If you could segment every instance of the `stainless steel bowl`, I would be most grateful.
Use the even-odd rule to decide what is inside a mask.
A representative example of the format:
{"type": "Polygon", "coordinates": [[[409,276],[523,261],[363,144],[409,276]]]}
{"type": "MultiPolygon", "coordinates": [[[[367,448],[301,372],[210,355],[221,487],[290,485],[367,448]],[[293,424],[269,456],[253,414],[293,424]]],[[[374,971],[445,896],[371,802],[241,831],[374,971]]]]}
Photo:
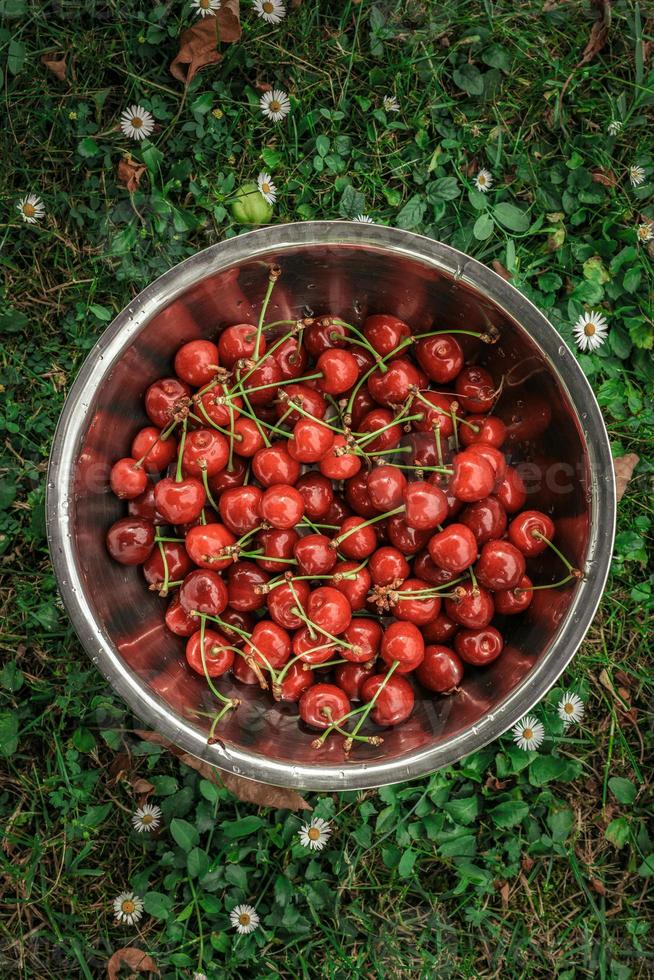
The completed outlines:
{"type": "MultiPolygon", "coordinates": [[[[347,222],[311,222],[254,231],[210,247],[173,268],[131,301],[94,346],[69,393],[54,440],[48,479],[47,516],[51,552],[61,594],[84,647],[107,679],[140,718],[180,747],[222,769],[276,785],[333,790],[380,786],[425,774],[474,752],[509,728],[545,695],[574,655],[596,611],[609,569],[615,522],[615,489],[609,441],[595,398],[573,355],[547,320],[515,288],[480,263],[443,244],[395,229],[347,222]],[[268,265],[276,261],[284,271],[268,315],[274,319],[330,312],[356,324],[371,312],[392,312],[419,329],[497,326],[502,337],[495,346],[482,348],[480,359],[504,385],[499,410],[514,419],[526,411],[545,420],[536,436],[511,448],[528,484],[530,506],[547,509],[556,520],[558,544],[585,573],[584,579],[560,589],[538,592],[528,613],[506,622],[507,648],[492,666],[467,673],[461,692],[449,697],[419,695],[412,718],[385,734],[382,747],[358,745],[349,761],[343,755],[340,739],[330,739],[319,752],[310,747],[313,735],[298,725],[295,707],[272,704],[267,697],[234,681],[221,681],[226,692],[237,691],[243,705],[221,723],[219,743],[207,745],[208,715],[213,712],[212,697],[203,680],[186,669],[183,643],[163,627],[162,601],[145,590],[140,570],[117,565],[109,558],[103,541],[107,527],[125,510],[106,486],[110,464],[126,452],[134,432],[147,421],[141,406],[145,386],[170,371],[175,348],[194,337],[211,337],[231,322],[254,322],[266,287],[268,265]]],[[[532,564],[535,579],[552,583],[561,574],[556,558],[549,552],[532,564]]]]}

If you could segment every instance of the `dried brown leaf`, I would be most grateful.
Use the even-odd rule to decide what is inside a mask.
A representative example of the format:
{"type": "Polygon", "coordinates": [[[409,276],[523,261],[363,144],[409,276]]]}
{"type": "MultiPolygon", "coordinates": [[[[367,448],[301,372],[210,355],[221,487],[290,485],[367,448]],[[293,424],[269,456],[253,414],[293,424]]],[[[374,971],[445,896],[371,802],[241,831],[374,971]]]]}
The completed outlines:
{"type": "Polygon", "coordinates": [[[222,785],[241,801],[265,807],[293,810],[311,810],[311,806],[295,790],[278,787],[248,779],[215,768],[205,761],[181,750],[157,733],[136,729],[135,734],[144,740],[164,747],[179,759],[179,761],[199,772],[203,777],[216,785],[222,785]]]}
{"type": "Polygon", "coordinates": [[[215,16],[201,18],[182,34],[178,53],[170,66],[170,71],[173,77],[186,84],[190,83],[199,70],[220,61],[222,56],[218,50],[219,43],[232,43],[240,38],[241,34],[239,15],[239,0],[224,0],[215,16]]]}
{"type": "Polygon", "coordinates": [[[559,96],[559,106],[561,105],[566,91],[576,72],[579,68],[593,60],[601,51],[606,44],[611,24],[611,5],[610,0],[591,0],[591,4],[597,12],[597,16],[591,28],[589,38],[579,61],[564,83],[559,96]]]}
{"type": "Polygon", "coordinates": [[[65,81],[66,76],[67,64],[66,60],[67,54],[59,55],[55,52],[50,54],[43,55],[40,62],[61,81],[65,81]]]}
{"type": "Polygon", "coordinates": [[[595,892],[602,896],[606,896],[607,892],[606,888],[600,880],[596,878],[591,878],[590,881],[591,886],[595,892]]]}
{"type": "Polygon", "coordinates": [[[117,980],[120,974],[121,967],[125,966],[130,968],[129,978],[135,977],[137,973],[149,973],[161,976],[154,959],[142,950],[135,947],[125,947],[113,953],[107,964],[107,974],[108,980],[117,980]]]}
{"type": "Polygon", "coordinates": [[[507,281],[511,281],[512,275],[499,260],[495,259],[492,262],[492,266],[495,272],[507,281]]]}
{"type": "Polygon", "coordinates": [[[154,790],[154,786],[148,780],[141,778],[136,778],[131,783],[133,792],[138,796],[149,796],[154,790]]]}
{"type": "Polygon", "coordinates": [[[618,181],[617,177],[610,171],[607,172],[600,168],[598,168],[592,172],[592,181],[608,187],[613,187],[617,185],[618,181]]]}
{"type": "Polygon", "coordinates": [[[129,153],[119,161],[117,169],[117,180],[124,185],[130,193],[134,193],[139,186],[141,178],[147,169],[145,165],[133,159],[129,153]]]}
{"type": "Polygon", "coordinates": [[[633,472],[639,461],[639,457],[634,452],[621,457],[615,458],[613,461],[616,481],[616,493],[617,501],[621,500],[632,477],[633,472]]]}

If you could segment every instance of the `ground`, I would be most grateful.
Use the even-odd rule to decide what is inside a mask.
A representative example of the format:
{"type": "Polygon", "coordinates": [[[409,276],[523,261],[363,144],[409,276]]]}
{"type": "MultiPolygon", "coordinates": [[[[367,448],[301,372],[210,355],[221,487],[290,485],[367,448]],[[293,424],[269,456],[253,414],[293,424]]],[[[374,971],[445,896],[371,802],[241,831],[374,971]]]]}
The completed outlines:
{"type": "Polygon", "coordinates": [[[3,755],[0,974],[32,978],[104,976],[111,953],[132,945],[148,952],[164,977],[300,976],[624,978],[654,975],[650,922],[654,845],[647,828],[652,809],[652,569],[647,567],[652,515],[653,407],[652,246],[645,227],[654,217],[652,10],[631,2],[404,3],[299,3],[277,27],[263,22],[248,2],[241,7],[243,35],[186,86],[168,72],[182,32],[196,20],[189,4],[3,0],[0,36],[4,84],[1,265],[4,281],[0,378],[4,391],[0,541],[3,582],[0,747],[3,755]],[[633,451],[642,458],[619,509],[619,528],[611,577],[597,619],[565,678],[538,709],[549,736],[539,753],[521,752],[508,736],[456,766],[409,784],[363,793],[307,795],[317,815],[333,820],[333,835],[324,851],[310,853],[297,839],[303,815],[246,804],[130,730],[136,724],[85,656],[59,603],[44,536],[43,500],[49,447],[63,398],[87,352],[110,320],[142,286],[195,250],[244,230],[230,215],[234,191],[263,170],[279,190],[271,222],[370,215],[377,222],[417,231],[455,245],[507,275],[544,311],[573,348],[572,325],[585,310],[601,310],[609,323],[608,339],[595,354],[576,354],[602,406],[616,457],[633,451]],[[149,141],[131,142],[118,129],[121,111],[134,103],[151,110],[158,126],[149,141]],[[139,787],[164,811],[157,835],[137,834],[129,824],[139,787]],[[115,924],[111,900],[125,888],[145,897],[145,914],[136,927],[115,924]],[[583,724],[564,731],[555,710],[563,689],[575,690],[587,704],[583,724]],[[260,114],[259,96],[270,85],[290,93],[291,113],[277,125],[260,114]],[[256,905],[262,927],[238,938],[227,914],[240,901],[256,905]],[[29,192],[42,197],[47,214],[35,225],[23,223],[15,204],[29,192]],[[141,182],[130,194],[116,169],[130,152],[141,182]],[[492,173],[493,185],[485,195],[473,186],[481,167],[492,173]],[[628,178],[632,166],[645,171],[637,187],[628,178]],[[398,112],[383,109],[385,95],[396,96],[398,112]]]}

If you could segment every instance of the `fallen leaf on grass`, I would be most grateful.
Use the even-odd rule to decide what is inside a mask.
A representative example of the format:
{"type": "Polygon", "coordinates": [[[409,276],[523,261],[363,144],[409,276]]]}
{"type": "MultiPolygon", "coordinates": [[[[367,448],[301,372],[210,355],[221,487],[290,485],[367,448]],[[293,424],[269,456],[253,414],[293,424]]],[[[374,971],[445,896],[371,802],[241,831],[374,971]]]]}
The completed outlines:
{"type": "Polygon", "coordinates": [[[66,54],[59,56],[55,53],[43,55],[41,58],[41,63],[61,81],[65,80],[67,67],[66,58],[66,54]]]}
{"type": "Polygon", "coordinates": [[[635,468],[639,461],[639,457],[635,454],[631,453],[613,460],[616,482],[616,497],[618,502],[622,499],[633,474],[635,468]]]}
{"type": "Polygon", "coordinates": [[[129,153],[119,161],[117,169],[117,180],[124,185],[130,193],[134,193],[138,189],[141,178],[147,169],[145,165],[133,159],[129,153]]]}
{"type": "Polygon", "coordinates": [[[592,172],[592,181],[608,187],[613,187],[617,185],[618,179],[611,171],[607,172],[601,169],[597,169],[592,172]]]}
{"type": "Polygon", "coordinates": [[[600,880],[596,878],[591,878],[590,881],[591,886],[595,892],[602,896],[606,896],[607,893],[606,888],[600,880]]]}
{"type": "Polygon", "coordinates": [[[149,796],[154,790],[154,786],[150,782],[143,778],[136,778],[131,783],[133,792],[138,796],[149,796]]]}
{"type": "Polygon", "coordinates": [[[143,730],[135,730],[135,734],[143,740],[159,745],[168,750],[184,764],[195,770],[204,778],[218,786],[222,785],[241,801],[259,806],[279,809],[298,810],[312,809],[309,803],[296,791],[251,780],[215,768],[205,761],[181,750],[157,733],[143,730]]]}
{"type": "Polygon", "coordinates": [[[241,37],[241,29],[239,15],[239,0],[223,0],[222,4],[215,16],[205,17],[195,23],[181,35],[179,51],[170,66],[171,75],[187,85],[202,68],[220,61],[222,56],[218,49],[218,43],[232,43],[241,37]]]}
{"type": "Polygon", "coordinates": [[[610,0],[591,0],[591,4],[597,12],[597,16],[591,28],[589,38],[579,61],[564,83],[559,96],[559,106],[561,105],[566,91],[577,70],[590,62],[601,52],[607,42],[611,21],[611,5],[610,0]]]}
{"type": "Polygon", "coordinates": [[[507,281],[511,281],[512,275],[500,261],[495,258],[492,262],[493,270],[504,279],[507,281]]]}
{"type": "Polygon", "coordinates": [[[125,947],[113,953],[107,964],[107,977],[111,980],[117,980],[122,966],[127,966],[132,971],[130,975],[132,977],[136,976],[136,972],[145,973],[153,973],[157,976],[161,976],[154,959],[142,950],[135,947],[125,947]]]}

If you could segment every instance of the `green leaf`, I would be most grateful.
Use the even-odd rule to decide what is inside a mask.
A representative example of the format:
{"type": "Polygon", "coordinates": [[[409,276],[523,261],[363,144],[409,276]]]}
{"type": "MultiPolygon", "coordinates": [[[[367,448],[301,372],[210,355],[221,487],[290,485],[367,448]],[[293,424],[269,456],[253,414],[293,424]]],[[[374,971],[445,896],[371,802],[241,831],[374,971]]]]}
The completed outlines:
{"type": "Polygon", "coordinates": [[[283,155],[280,151],[266,147],[261,150],[261,157],[266,166],[272,169],[278,165],[283,160],[283,155]]]}
{"type": "Polygon", "coordinates": [[[498,44],[491,44],[481,55],[483,62],[490,67],[502,70],[506,72],[510,71],[511,61],[510,55],[507,49],[498,44]]]}
{"type": "Polygon", "coordinates": [[[606,828],[605,833],[606,838],[617,848],[622,848],[629,839],[631,834],[630,823],[626,817],[618,817],[610,822],[606,828]]]}
{"type": "Polygon", "coordinates": [[[455,85],[470,95],[482,95],[484,90],[483,81],[483,77],[476,66],[469,64],[464,64],[453,72],[453,78],[455,85]]]}
{"type": "Polygon", "coordinates": [[[497,806],[489,810],[489,814],[496,826],[505,829],[514,826],[519,823],[526,817],[529,812],[529,805],[523,801],[517,800],[502,802],[497,806]]]}
{"type": "Polygon", "coordinates": [[[563,842],[568,836],[571,831],[574,824],[574,815],[572,810],[568,808],[554,810],[548,815],[547,822],[552,839],[557,842],[563,842]]]}
{"type": "Polygon", "coordinates": [[[193,877],[201,877],[209,871],[210,864],[210,860],[209,856],[205,850],[199,847],[194,847],[189,852],[187,858],[187,867],[189,875],[193,877]]]}
{"type": "Polygon", "coordinates": [[[172,905],[172,901],[170,897],[165,894],[154,891],[148,891],[143,898],[144,908],[146,913],[158,919],[164,919],[168,918],[172,905]]]}
{"type": "Polygon", "coordinates": [[[529,765],[529,779],[531,784],[535,786],[541,786],[555,779],[567,781],[577,778],[582,770],[581,764],[576,760],[563,758],[556,756],[539,756],[529,765]]]}
{"type": "Polygon", "coordinates": [[[187,853],[199,843],[199,835],[197,830],[194,825],[183,819],[179,818],[173,818],[170,823],[170,833],[178,845],[187,853]]]}
{"type": "Polygon", "coordinates": [[[90,158],[100,153],[100,148],[96,142],[89,137],[87,137],[79,142],[78,147],[78,153],[85,158],[90,158]]]}
{"type": "Polygon", "coordinates": [[[233,840],[252,835],[261,827],[263,826],[264,822],[259,816],[251,815],[236,821],[223,823],[222,828],[223,832],[229,840],[233,840]]]}
{"type": "Polygon", "coordinates": [[[633,783],[628,779],[621,777],[611,777],[608,781],[608,786],[618,802],[622,804],[629,805],[633,803],[637,794],[637,790],[633,783]]]}
{"type": "Polygon", "coordinates": [[[460,193],[460,186],[456,178],[452,176],[445,176],[436,180],[429,188],[429,195],[445,201],[450,201],[456,199],[460,193]]]}
{"type": "Polygon", "coordinates": [[[89,311],[100,320],[104,322],[110,321],[113,317],[113,312],[109,309],[103,306],[96,304],[89,305],[89,311]]]}
{"type": "Polygon", "coordinates": [[[18,40],[12,39],[9,44],[8,48],[7,67],[10,73],[15,76],[21,71],[25,61],[27,53],[25,45],[18,40]]]}
{"type": "Polygon", "coordinates": [[[412,230],[419,226],[422,221],[426,209],[426,205],[423,198],[419,195],[415,195],[406,203],[397,216],[396,223],[399,228],[406,230],[412,230]]]}
{"type": "Polygon", "coordinates": [[[475,238],[481,241],[487,239],[493,232],[495,225],[493,220],[490,214],[486,212],[480,215],[475,222],[473,228],[473,234],[475,238]]]}
{"type": "Polygon", "coordinates": [[[514,232],[523,232],[528,229],[530,221],[529,217],[526,213],[516,206],[507,202],[500,202],[493,207],[493,215],[503,226],[514,232]]]}
{"type": "Polygon", "coordinates": [[[17,490],[14,482],[6,478],[2,478],[0,481],[0,511],[7,510],[16,498],[17,490]]]}
{"type": "Polygon", "coordinates": [[[365,212],[365,198],[363,194],[357,191],[349,184],[344,190],[339,203],[339,214],[344,218],[354,218],[359,214],[365,212]]]}
{"type": "Polygon", "coordinates": [[[417,858],[417,852],[411,849],[406,849],[403,854],[398,865],[398,872],[400,877],[409,877],[412,873],[415,862],[417,858]]]}
{"type": "Polygon", "coordinates": [[[329,138],[323,135],[319,135],[316,139],[316,149],[319,156],[324,158],[329,151],[330,147],[330,142],[329,138]]]}
{"type": "Polygon", "coordinates": [[[0,713],[0,755],[9,756],[16,752],[18,744],[18,719],[14,712],[5,711],[0,713]]]}
{"type": "Polygon", "coordinates": [[[649,854],[641,864],[638,869],[638,874],[644,877],[649,877],[654,875],[654,854],[649,854]]]}
{"type": "Polygon", "coordinates": [[[157,172],[164,159],[164,155],[155,145],[148,145],[142,148],[141,154],[143,161],[150,172],[157,172]]]}
{"type": "Polygon", "coordinates": [[[475,794],[473,796],[461,799],[450,800],[443,805],[443,808],[455,822],[466,825],[474,821],[477,817],[479,813],[479,799],[475,794]]]}
{"type": "Polygon", "coordinates": [[[636,292],[640,284],[642,275],[640,268],[636,267],[628,270],[625,274],[623,280],[623,286],[626,291],[630,293],[636,292]]]}

